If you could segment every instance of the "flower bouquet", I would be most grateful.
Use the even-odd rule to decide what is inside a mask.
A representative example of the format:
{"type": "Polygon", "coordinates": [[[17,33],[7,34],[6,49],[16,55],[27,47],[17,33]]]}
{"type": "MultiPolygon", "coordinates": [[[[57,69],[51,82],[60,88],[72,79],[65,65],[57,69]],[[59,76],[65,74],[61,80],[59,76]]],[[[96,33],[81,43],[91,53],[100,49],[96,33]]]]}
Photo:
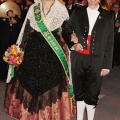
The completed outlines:
{"type": "Polygon", "coordinates": [[[5,52],[4,57],[3,55],[3,60],[9,64],[9,65],[18,66],[20,65],[23,59],[24,52],[23,52],[21,48],[18,47],[20,46],[18,46],[14,44],[15,45],[12,45],[9,47],[8,48],[5,52]]]}
{"type": "Polygon", "coordinates": [[[9,83],[12,77],[13,79],[14,75],[14,71],[15,67],[19,66],[22,62],[24,54],[23,50],[20,48],[18,47],[20,46],[13,44],[15,45],[12,45],[9,47],[8,48],[5,52],[3,58],[3,60],[9,64],[9,66],[7,78],[6,83],[9,83]]]}

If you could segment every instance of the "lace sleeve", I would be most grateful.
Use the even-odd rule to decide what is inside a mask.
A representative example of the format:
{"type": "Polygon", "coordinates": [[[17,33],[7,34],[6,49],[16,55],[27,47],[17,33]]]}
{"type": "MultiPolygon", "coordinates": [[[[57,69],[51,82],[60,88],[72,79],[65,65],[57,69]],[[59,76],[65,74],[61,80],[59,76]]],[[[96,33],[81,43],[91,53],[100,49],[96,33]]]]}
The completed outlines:
{"type": "Polygon", "coordinates": [[[30,28],[29,16],[31,11],[29,10],[27,14],[23,24],[19,35],[16,43],[18,45],[20,45],[25,41],[26,37],[29,33],[32,28],[30,28]]]}
{"type": "Polygon", "coordinates": [[[22,48],[23,48],[27,41],[27,39],[29,35],[32,31],[34,29],[30,26],[30,22],[29,19],[27,19],[26,24],[23,35],[22,40],[20,46],[22,48]]]}

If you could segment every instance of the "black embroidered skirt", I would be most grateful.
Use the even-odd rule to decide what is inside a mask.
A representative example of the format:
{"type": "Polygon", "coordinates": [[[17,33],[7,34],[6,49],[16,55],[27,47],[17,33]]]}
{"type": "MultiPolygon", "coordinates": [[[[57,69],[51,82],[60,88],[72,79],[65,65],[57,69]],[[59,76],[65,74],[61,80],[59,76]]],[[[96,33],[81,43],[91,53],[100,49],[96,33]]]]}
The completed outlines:
{"type": "MultiPolygon", "coordinates": [[[[27,40],[27,45],[26,43],[24,58],[22,63],[15,74],[15,78],[14,79],[17,77],[22,85],[32,96],[36,97],[39,95],[40,95],[53,87],[59,84],[61,84],[62,85],[61,88],[66,89],[62,87],[64,87],[63,84],[66,84],[66,80],[65,82],[66,77],[65,73],[61,64],[57,56],[53,51],[52,49],[46,41],[41,34],[35,31],[36,32],[32,32],[27,40]]],[[[55,37],[59,37],[56,32],[52,34],[56,35],[55,36],[55,37]]],[[[59,39],[59,43],[62,45],[62,42],[60,43],[60,39],[58,38],[56,39],[59,39]]]]}

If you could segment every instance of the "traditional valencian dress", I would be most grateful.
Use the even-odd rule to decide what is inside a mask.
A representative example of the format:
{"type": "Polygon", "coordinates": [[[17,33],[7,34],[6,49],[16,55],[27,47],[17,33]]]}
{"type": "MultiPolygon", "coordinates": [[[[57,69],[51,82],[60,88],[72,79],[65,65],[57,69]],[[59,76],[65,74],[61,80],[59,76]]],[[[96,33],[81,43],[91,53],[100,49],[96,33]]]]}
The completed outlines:
{"type": "MultiPolygon", "coordinates": [[[[8,115],[19,120],[71,120],[70,93],[69,94],[68,83],[69,74],[68,71],[68,65],[66,64],[67,52],[64,41],[61,41],[58,33],[61,26],[66,19],[68,19],[68,14],[66,8],[59,2],[56,0],[55,1],[48,13],[45,16],[42,8],[44,7],[41,1],[32,5],[29,10],[26,18],[18,38],[17,45],[24,47],[25,52],[23,61],[19,67],[15,71],[14,76],[11,80],[7,85],[5,100],[5,108],[8,115]]],[[[10,79],[8,74],[8,80],[10,79]]]]}

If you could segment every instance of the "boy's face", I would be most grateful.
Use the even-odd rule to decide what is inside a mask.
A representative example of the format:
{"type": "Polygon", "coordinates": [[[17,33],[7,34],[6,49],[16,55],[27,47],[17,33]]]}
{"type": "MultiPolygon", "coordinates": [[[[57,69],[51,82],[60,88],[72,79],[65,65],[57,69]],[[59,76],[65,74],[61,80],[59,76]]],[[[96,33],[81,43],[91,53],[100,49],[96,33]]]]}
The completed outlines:
{"type": "Polygon", "coordinates": [[[98,5],[100,2],[100,0],[88,0],[88,4],[94,6],[98,5]]]}

